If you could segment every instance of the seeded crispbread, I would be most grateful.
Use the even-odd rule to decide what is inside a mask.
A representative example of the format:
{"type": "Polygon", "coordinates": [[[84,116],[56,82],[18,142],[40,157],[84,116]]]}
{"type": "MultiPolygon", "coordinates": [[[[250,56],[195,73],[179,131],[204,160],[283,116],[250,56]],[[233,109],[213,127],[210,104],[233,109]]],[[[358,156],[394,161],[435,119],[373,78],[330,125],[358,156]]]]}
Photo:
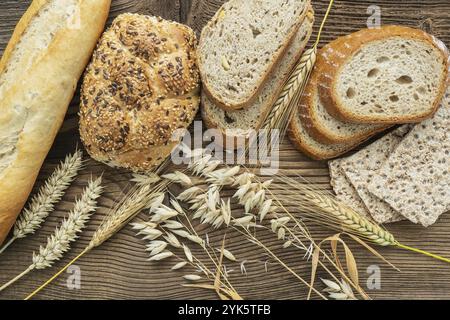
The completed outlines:
{"type": "Polygon", "coordinates": [[[424,227],[429,226],[436,222],[440,215],[450,210],[450,88],[440,108],[434,117],[415,126],[397,147],[378,172],[378,174],[368,186],[369,191],[386,202],[393,208],[414,223],[421,223],[424,227]]]}
{"type": "Polygon", "coordinates": [[[347,178],[356,190],[358,194],[367,208],[374,220],[380,223],[393,222],[405,219],[385,202],[376,197],[368,191],[367,186],[376,176],[377,172],[410,129],[410,125],[405,125],[391,132],[355,154],[347,158],[342,160],[341,164],[342,170],[347,178]]]}
{"type": "Polygon", "coordinates": [[[344,174],[341,169],[341,159],[336,159],[328,163],[329,167],[330,177],[331,178],[330,183],[336,195],[336,198],[341,202],[357,212],[362,216],[366,218],[370,217],[369,213],[367,209],[354,188],[348,180],[344,174]]]}

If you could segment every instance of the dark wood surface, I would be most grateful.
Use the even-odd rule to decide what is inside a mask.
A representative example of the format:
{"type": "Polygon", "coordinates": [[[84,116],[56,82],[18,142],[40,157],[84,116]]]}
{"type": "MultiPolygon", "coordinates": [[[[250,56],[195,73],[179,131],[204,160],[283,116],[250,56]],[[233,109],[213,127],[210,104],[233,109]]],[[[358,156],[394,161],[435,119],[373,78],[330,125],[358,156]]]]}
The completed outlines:
{"type": "MultiPolygon", "coordinates": [[[[216,299],[215,293],[200,289],[189,289],[181,286],[183,272],[171,272],[169,263],[153,264],[148,262],[144,244],[128,226],[103,245],[82,258],[77,264],[81,271],[81,290],[68,290],[66,284],[68,275],[64,274],[36,297],[43,299],[216,299]]],[[[105,194],[100,200],[100,208],[70,252],[51,269],[33,272],[0,294],[0,299],[21,299],[31,292],[84,247],[105,213],[120,197],[129,183],[130,174],[112,169],[88,159],[87,166],[41,229],[34,236],[15,242],[0,258],[0,285],[16,275],[30,264],[33,251],[37,250],[68,212],[76,195],[80,193],[90,176],[104,173],[105,194]]],[[[374,263],[381,267],[381,290],[366,290],[373,299],[450,299],[450,265],[425,257],[393,248],[381,248],[380,252],[402,271],[394,271],[357,246],[352,246],[357,259],[363,285],[367,275],[366,268],[374,263]]],[[[450,46],[450,0],[419,1],[415,0],[399,1],[381,0],[377,1],[337,0],[322,39],[323,43],[366,26],[368,5],[374,4],[381,7],[382,24],[399,24],[423,28],[437,36],[450,46]]],[[[275,264],[269,264],[265,271],[266,257],[250,243],[233,233],[227,233],[227,247],[241,260],[255,260],[247,263],[247,275],[240,275],[238,264],[229,264],[231,282],[245,299],[300,299],[306,297],[307,290],[287,272],[275,264]]],[[[121,12],[134,12],[157,15],[189,24],[198,32],[204,24],[214,13],[223,1],[217,0],[113,0],[110,21],[121,12]]],[[[426,229],[404,222],[386,226],[401,242],[450,257],[450,214],[444,214],[435,225],[426,229]]],[[[35,188],[39,187],[62,158],[79,144],[77,125],[78,96],[73,101],[63,126],[43,167],[35,188]]],[[[325,163],[310,160],[295,150],[288,141],[284,141],[281,148],[281,167],[284,174],[301,174],[316,182],[328,183],[328,171],[325,163]]],[[[1,0],[0,5],[0,53],[4,50],[15,25],[31,1],[1,0]]],[[[302,259],[302,255],[296,250],[277,250],[285,261],[305,278],[309,279],[310,263],[302,259]]],[[[316,13],[316,26],[325,12],[327,1],[317,0],[313,2],[316,13]]],[[[280,244],[271,234],[261,235],[264,242],[274,248],[279,248],[280,244]]],[[[320,239],[333,233],[319,227],[311,226],[312,231],[320,239]]],[[[212,241],[220,241],[223,233],[208,231],[212,241]]],[[[197,255],[202,257],[202,252],[198,250],[197,255]]]]}

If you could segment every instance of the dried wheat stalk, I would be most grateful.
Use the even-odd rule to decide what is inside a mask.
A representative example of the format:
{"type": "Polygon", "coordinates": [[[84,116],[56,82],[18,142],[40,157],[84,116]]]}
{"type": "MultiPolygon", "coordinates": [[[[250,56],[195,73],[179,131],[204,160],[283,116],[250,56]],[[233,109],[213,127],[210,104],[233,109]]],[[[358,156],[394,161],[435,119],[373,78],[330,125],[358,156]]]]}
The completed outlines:
{"type": "Polygon", "coordinates": [[[76,150],[74,154],[66,156],[65,160],[59,164],[59,165],[33,198],[31,200],[27,208],[25,208],[14,225],[13,234],[12,238],[0,249],[0,253],[1,253],[16,240],[24,237],[35,232],[54,209],[54,205],[60,201],[66,190],[68,188],[82,166],[82,153],[80,150],[76,150]]]}
{"type": "Polygon", "coordinates": [[[263,124],[263,128],[268,129],[280,129],[284,131],[288,124],[292,116],[293,112],[298,105],[299,100],[305,88],[313,67],[316,61],[317,55],[317,48],[316,44],[313,48],[306,50],[297,64],[282,91],[263,124]]]}
{"type": "Polygon", "coordinates": [[[109,213],[94,234],[88,246],[88,250],[92,249],[100,245],[121,229],[133,218],[140,212],[148,206],[151,201],[159,195],[161,191],[165,189],[168,183],[164,180],[159,182],[154,186],[147,184],[133,189],[116,208],[109,213]]]}
{"type": "Polygon", "coordinates": [[[285,176],[280,176],[281,183],[277,185],[283,189],[283,199],[285,203],[292,203],[300,208],[304,217],[312,219],[315,221],[338,230],[350,233],[374,243],[383,246],[394,246],[398,243],[393,235],[378,224],[363,217],[352,209],[339,202],[332,194],[326,191],[315,188],[303,178],[295,179],[285,176]]]}
{"type": "Polygon", "coordinates": [[[41,246],[38,254],[33,252],[32,264],[23,272],[0,288],[0,292],[34,269],[43,269],[51,267],[57,261],[62,258],[63,254],[70,249],[70,244],[78,238],[77,234],[81,232],[90,218],[92,214],[97,208],[97,200],[100,196],[103,189],[101,185],[101,176],[95,180],[89,181],[88,185],[83,192],[82,196],[76,200],[74,207],[62,223],[48,239],[46,246],[41,246]]]}

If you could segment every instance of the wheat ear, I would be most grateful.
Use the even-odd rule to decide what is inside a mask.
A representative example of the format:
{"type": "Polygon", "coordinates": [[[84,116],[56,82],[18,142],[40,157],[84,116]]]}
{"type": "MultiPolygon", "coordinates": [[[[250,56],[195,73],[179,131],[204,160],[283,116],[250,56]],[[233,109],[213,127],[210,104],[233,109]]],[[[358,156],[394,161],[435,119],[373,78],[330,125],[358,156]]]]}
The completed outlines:
{"type": "Polygon", "coordinates": [[[311,183],[302,177],[298,177],[300,181],[282,175],[281,179],[284,184],[280,184],[284,192],[284,199],[301,209],[302,215],[325,226],[354,235],[360,238],[381,246],[392,246],[425,255],[444,262],[450,263],[450,259],[422,250],[418,249],[402,244],[395,239],[394,235],[373,221],[363,217],[356,211],[337,200],[335,196],[329,192],[322,190],[317,190],[312,187],[311,183]]]}
{"type": "Polygon", "coordinates": [[[101,177],[95,180],[91,180],[80,198],[76,200],[74,207],[69,214],[63,221],[61,226],[57,227],[54,233],[47,240],[46,246],[41,246],[38,253],[33,253],[32,264],[23,272],[0,288],[0,292],[31,271],[35,269],[43,269],[51,267],[57,261],[70,249],[70,244],[78,238],[77,234],[81,232],[97,207],[97,199],[102,194],[101,177]]]}
{"type": "Polygon", "coordinates": [[[304,90],[306,86],[317,58],[317,54],[318,46],[324,26],[326,22],[334,2],[334,0],[330,0],[327,10],[322,20],[316,40],[312,48],[305,51],[286,82],[280,95],[263,123],[263,128],[268,129],[278,129],[283,130],[279,137],[283,137],[290,120],[304,90]]]}
{"type": "Polygon", "coordinates": [[[65,160],[59,164],[59,165],[38,192],[31,200],[27,208],[25,208],[14,225],[13,236],[0,250],[0,254],[16,240],[25,237],[30,234],[32,234],[38,229],[48,216],[54,209],[54,205],[60,201],[66,190],[68,188],[82,166],[82,153],[80,150],[76,150],[74,154],[66,156],[65,160]]]}
{"type": "MultiPolygon", "coordinates": [[[[105,218],[92,237],[91,242],[83,249],[84,250],[68,263],[44,283],[25,298],[24,300],[29,300],[49,284],[68,268],[71,265],[95,247],[99,246],[120,230],[141,211],[149,206],[149,205],[155,197],[159,196],[160,192],[166,188],[170,182],[166,180],[160,180],[153,186],[149,184],[136,186],[129,192],[125,196],[122,200],[105,218]]],[[[157,169],[157,171],[162,170],[167,163],[165,163],[157,169]]]]}
{"type": "Polygon", "coordinates": [[[298,105],[299,100],[303,92],[308,80],[317,57],[317,46],[314,47],[305,51],[286,83],[279,97],[273,106],[271,111],[265,120],[263,126],[266,129],[284,129],[290,120],[294,110],[298,105]]]}

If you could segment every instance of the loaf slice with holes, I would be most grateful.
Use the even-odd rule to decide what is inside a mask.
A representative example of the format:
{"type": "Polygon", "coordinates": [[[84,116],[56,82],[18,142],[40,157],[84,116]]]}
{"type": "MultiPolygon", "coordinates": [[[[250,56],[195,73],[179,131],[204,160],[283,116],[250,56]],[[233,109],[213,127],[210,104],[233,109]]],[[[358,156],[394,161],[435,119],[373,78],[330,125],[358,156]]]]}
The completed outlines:
{"type": "Polygon", "coordinates": [[[222,6],[202,31],[198,49],[198,62],[203,84],[203,89],[208,95],[211,101],[227,110],[237,110],[249,106],[256,98],[258,93],[274,68],[283,56],[301,25],[306,15],[310,4],[310,0],[231,0],[222,6]]]}
{"type": "Polygon", "coordinates": [[[363,140],[378,132],[382,131],[388,127],[386,125],[364,124],[359,124],[341,121],[335,118],[328,112],[321,99],[317,99],[320,83],[319,79],[327,65],[332,64],[337,59],[336,55],[339,51],[339,39],[324,46],[318,53],[316,63],[305,91],[299,104],[301,120],[309,134],[317,141],[326,144],[333,144],[352,143],[363,140]]]}
{"type": "Polygon", "coordinates": [[[442,42],[420,30],[399,26],[387,26],[377,29],[365,29],[347,36],[340,42],[339,53],[333,63],[326,65],[320,79],[323,85],[319,87],[321,98],[330,113],[335,117],[343,121],[359,123],[389,124],[419,122],[432,116],[436,111],[445,91],[449,64],[448,52],[442,42]]]}
{"type": "Polygon", "coordinates": [[[208,128],[216,128],[220,130],[226,140],[233,141],[235,146],[238,139],[246,139],[252,131],[260,129],[265,118],[271,109],[291,71],[300,57],[310,38],[314,21],[314,13],[311,6],[304,22],[298,31],[292,43],[277,67],[274,70],[264,85],[256,100],[248,107],[242,110],[230,111],[223,110],[210,99],[206,93],[202,92],[202,104],[201,111],[204,122],[208,128]]]}

